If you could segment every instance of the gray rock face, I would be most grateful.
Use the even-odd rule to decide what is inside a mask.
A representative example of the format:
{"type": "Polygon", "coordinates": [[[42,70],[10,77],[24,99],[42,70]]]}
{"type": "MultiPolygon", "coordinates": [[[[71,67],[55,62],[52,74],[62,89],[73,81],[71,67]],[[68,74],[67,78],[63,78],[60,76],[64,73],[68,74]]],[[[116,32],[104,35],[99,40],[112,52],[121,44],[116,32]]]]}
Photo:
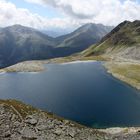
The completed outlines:
{"type": "Polygon", "coordinates": [[[23,139],[37,139],[37,134],[29,127],[25,127],[22,133],[21,134],[23,139]]]}
{"type": "Polygon", "coordinates": [[[34,116],[27,116],[27,120],[26,118],[25,122],[32,125],[36,125],[38,121],[36,121],[38,120],[32,117],[34,116]]]}

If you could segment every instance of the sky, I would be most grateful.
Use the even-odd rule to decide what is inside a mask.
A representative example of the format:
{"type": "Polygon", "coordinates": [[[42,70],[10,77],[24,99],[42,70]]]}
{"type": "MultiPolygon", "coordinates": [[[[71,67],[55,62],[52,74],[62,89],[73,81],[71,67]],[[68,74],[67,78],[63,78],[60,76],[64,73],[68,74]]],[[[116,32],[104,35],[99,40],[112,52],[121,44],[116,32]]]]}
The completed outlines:
{"type": "Polygon", "coordinates": [[[58,30],[60,29],[65,30],[70,29],[74,29],[84,24],[89,23],[99,23],[110,26],[115,26],[124,21],[125,20],[133,21],[136,20],[140,20],[140,0],[0,0],[0,25],[1,27],[10,26],[15,24],[19,24],[35,28],[42,30],[58,30]]]}

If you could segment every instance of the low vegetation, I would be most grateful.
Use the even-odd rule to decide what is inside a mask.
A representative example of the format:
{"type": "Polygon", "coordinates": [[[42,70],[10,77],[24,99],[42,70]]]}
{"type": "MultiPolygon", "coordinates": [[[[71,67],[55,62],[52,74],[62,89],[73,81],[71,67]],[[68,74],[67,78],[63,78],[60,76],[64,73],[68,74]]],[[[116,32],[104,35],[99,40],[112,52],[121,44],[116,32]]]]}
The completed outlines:
{"type": "Polygon", "coordinates": [[[105,65],[105,66],[108,70],[109,74],[110,73],[117,78],[118,78],[123,81],[138,89],[140,89],[140,64],[136,64],[128,62],[107,62],[105,65]]]}
{"type": "Polygon", "coordinates": [[[13,100],[0,100],[0,104],[4,104],[7,108],[12,108],[15,114],[16,113],[18,116],[20,114],[21,117],[24,118],[28,115],[30,114],[30,115],[36,112],[38,110],[32,107],[33,106],[26,105],[19,101],[13,100]]]}

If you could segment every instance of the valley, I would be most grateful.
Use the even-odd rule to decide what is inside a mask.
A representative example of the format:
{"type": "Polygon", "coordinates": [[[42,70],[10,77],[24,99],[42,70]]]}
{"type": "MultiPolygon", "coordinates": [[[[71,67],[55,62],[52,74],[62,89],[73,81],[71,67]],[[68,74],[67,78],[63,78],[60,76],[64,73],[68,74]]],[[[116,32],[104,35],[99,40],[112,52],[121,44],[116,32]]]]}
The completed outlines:
{"type": "Polygon", "coordinates": [[[140,140],[140,0],[0,0],[0,140],[140,140]]]}
{"type": "Polygon", "coordinates": [[[112,27],[108,26],[105,26],[101,24],[85,24],[77,29],[73,32],[66,35],[61,36],[54,38],[47,35],[43,33],[42,32],[32,28],[19,25],[15,25],[3,28],[0,31],[0,68],[1,68],[16,64],[16,63],[29,60],[42,60],[68,56],[75,53],[82,51],[87,48],[92,44],[94,44],[98,42],[101,38],[109,32],[111,31],[112,27]]]}
{"type": "MultiPolygon", "coordinates": [[[[74,50],[74,55],[71,51],[64,55],[63,54],[67,49],[65,47],[66,43],[73,41],[73,38],[77,38],[77,31],[71,34],[70,37],[66,36],[67,40],[62,43],[61,41],[66,37],[64,36],[57,38],[58,44],[53,49],[60,51],[61,55],[54,54],[56,58],[51,57],[45,58],[46,54],[44,52],[44,60],[36,59],[37,55],[30,61],[22,59],[21,60],[13,62],[17,64],[0,69],[2,81],[1,82],[1,93],[6,91],[6,95],[1,95],[2,99],[0,103],[4,112],[5,112],[5,105],[8,106],[8,111],[11,110],[11,106],[15,106],[19,114],[15,114],[16,116],[24,112],[20,112],[16,106],[23,106],[28,108],[28,105],[24,105],[19,102],[11,100],[5,100],[9,97],[18,100],[20,99],[26,103],[34,106],[43,110],[41,113],[45,118],[39,115],[36,109],[31,113],[26,110],[25,111],[26,116],[20,124],[21,134],[16,134],[17,128],[14,131],[15,136],[8,133],[5,129],[2,133],[11,138],[19,137],[34,138],[40,138],[39,132],[42,133],[41,137],[45,137],[46,133],[49,136],[45,130],[38,130],[38,123],[34,125],[26,123],[29,114],[31,119],[41,122],[45,122],[43,127],[51,127],[50,125],[53,125],[50,138],[54,139],[56,137],[66,139],[84,139],[83,134],[90,137],[88,139],[105,139],[112,140],[116,138],[118,140],[126,138],[127,140],[131,140],[139,138],[139,116],[139,101],[140,79],[140,50],[139,33],[140,21],[129,22],[125,21],[119,25],[99,41],[92,45],[86,49],[74,50]],[[83,96],[85,91],[90,98],[81,111],[79,107],[78,110],[69,104],[70,100],[66,98],[73,99],[72,102],[77,106],[77,102],[81,102],[84,106],[86,96],[83,96]],[[16,90],[23,94],[25,96],[18,95],[11,90],[9,91],[5,89],[4,83],[11,87],[11,89],[15,89],[14,83],[17,85],[16,90]],[[74,116],[69,112],[64,107],[56,108],[64,104],[70,108],[68,109],[74,108],[74,116]],[[82,121],[83,114],[81,113],[86,110],[86,104],[88,109],[92,106],[93,111],[83,113],[87,116],[82,121]],[[56,99],[58,91],[51,87],[58,89],[60,94],[62,94],[64,90],[67,95],[61,95],[62,100],[56,99]],[[101,102],[99,108],[97,103],[94,108],[93,102],[94,98],[98,98],[97,101],[101,102]],[[108,93],[104,99],[98,97],[102,93],[108,93]],[[24,88],[16,82],[16,77],[19,83],[26,85],[26,89],[22,89],[24,88]],[[51,104],[59,102],[55,108],[53,105],[53,112],[51,104]],[[99,110],[105,115],[103,119],[98,111],[99,110]],[[66,125],[64,122],[69,118],[74,121],[69,121],[66,125]],[[115,110],[110,110],[110,105],[114,106],[115,110]],[[69,135],[65,135],[67,130],[71,130],[69,135]],[[95,97],[93,98],[89,91],[93,92],[95,97]],[[92,112],[94,115],[92,119],[89,115],[92,112]],[[83,126],[79,125],[75,122],[82,124],[88,126],[88,127],[83,126]],[[75,87],[76,84],[79,88],[81,86],[82,91],[75,87]],[[26,129],[31,131],[32,137],[26,130],[26,129]],[[77,92],[73,95],[68,91],[77,92]],[[64,117],[59,121],[59,115],[64,117]],[[80,93],[80,101],[78,98],[78,93],[80,93]],[[104,100],[108,103],[106,107],[104,101],[104,100]],[[127,112],[127,108],[131,108],[131,110],[127,112]],[[114,116],[108,116],[113,112],[114,116]],[[52,114],[48,117],[44,114],[52,114]],[[51,113],[44,113],[44,111],[49,112],[49,109],[51,113]],[[35,92],[36,97],[31,93],[35,92]],[[31,98],[36,102],[31,102],[31,98]],[[45,107],[47,101],[48,108],[45,107]],[[77,80],[80,76],[80,82],[77,80]],[[57,118],[48,118],[54,116],[57,118]],[[99,130],[95,129],[96,127],[101,129],[99,130]],[[67,77],[69,80],[64,81],[67,77]],[[68,87],[66,88],[61,89],[61,87],[68,87]],[[92,126],[93,129],[87,128],[92,126]],[[41,81],[45,78],[45,82],[41,81]],[[84,84],[84,80],[86,81],[86,85],[84,84]],[[39,97],[39,101],[35,100],[39,97]],[[57,116],[53,115],[55,114],[60,114],[57,116]],[[117,118],[122,121],[117,121],[117,118]],[[99,86],[102,88],[95,88],[99,86]],[[88,64],[92,61],[92,64],[88,64]],[[76,62],[74,63],[68,63],[70,62],[76,62]],[[79,82],[82,85],[78,85],[79,82]],[[45,89],[43,90],[44,86],[45,84],[45,89]],[[106,87],[102,86],[106,84],[106,87]],[[110,123],[112,118],[112,124],[110,123]],[[47,96],[45,91],[47,91],[47,96]],[[88,118],[86,123],[86,118],[88,118]],[[51,124],[49,123],[51,119],[51,124]],[[60,46],[60,50],[58,50],[60,46]]],[[[86,28],[91,29],[90,23],[86,28]]],[[[15,119],[11,122],[14,123],[15,119]]],[[[94,103],[96,103],[95,99],[94,103]]],[[[9,119],[7,115],[7,119],[9,119]]]]}
{"type": "MultiPolygon", "coordinates": [[[[2,135],[0,135],[0,139],[6,139],[10,138],[11,140],[15,140],[16,138],[25,139],[45,139],[46,137],[53,140],[57,138],[58,139],[87,139],[112,140],[116,139],[119,140],[121,139],[134,140],[139,138],[139,133],[140,127],[116,127],[100,129],[91,128],[85,127],[87,126],[80,125],[74,122],[57,116],[50,111],[43,111],[46,109],[41,110],[14,100],[6,100],[6,97],[5,100],[0,100],[0,120],[4,123],[0,127],[0,131],[2,135]]],[[[71,58],[58,58],[60,59],[55,59],[48,61],[36,61],[24,62],[15,66],[10,70],[7,71],[9,75],[1,75],[2,80],[0,89],[1,89],[0,93],[4,93],[3,95],[14,99],[14,94],[17,99],[24,100],[24,102],[32,101],[36,101],[36,97],[39,98],[40,102],[38,105],[44,102],[49,103],[50,97],[44,98],[46,97],[41,97],[43,89],[43,83],[42,78],[40,79],[36,74],[34,75],[26,73],[14,73],[22,71],[29,72],[28,67],[34,67],[33,71],[37,70],[35,66],[41,67],[44,65],[46,65],[46,74],[50,75],[50,69],[47,65],[51,65],[55,63],[60,65],[64,63],[71,62],[71,58]],[[7,83],[6,85],[11,87],[8,95],[3,89],[3,83],[7,83]],[[26,89],[22,87],[21,82],[27,90],[23,91],[26,89]],[[13,93],[15,88],[18,93],[13,93]],[[33,97],[30,91],[31,88],[33,92],[33,97]],[[22,98],[27,96],[27,101],[22,98]],[[13,74],[8,72],[10,71],[14,72],[13,74]],[[4,81],[8,79],[8,83],[4,81]],[[32,83],[35,89],[32,88],[32,83]],[[49,100],[43,100],[48,98],[49,100]],[[40,84],[41,86],[41,91],[40,88],[40,84]],[[22,97],[21,95],[25,95],[22,97]]],[[[49,88],[51,84],[48,85],[48,79],[49,83],[53,83],[53,90],[55,86],[56,88],[55,80],[51,78],[47,78],[45,81],[45,87],[48,89],[43,92],[49,94],[49,88]]],[[[65,84],[61,81],[62,76],[65,72],[60,73],[60,68],[54,68],[54,70],[58,70],[59,74],[54,76],[58,79],[59,87],[60,92],[61,84],[65,84]],[[59,83],[60,79],[61,83],[59,83]]],[[[115,96],[117,96],[115,93],[119,87],[115,85],[112,91],[115,96]]],[[[94,75],[96,76],[100,69],[98,65],[93,68],[97,70],[94,75]]],[[[122,97],[122,103],[119,99],[119,104],[125,105],[124,100],[127,97],[122,97]]],[[[88,62],[84,62],[82,68],[84,72],[85,66],[87,67],[88,62]]],[[[57,105],[59,108],[59,99],[61,98],[56,98],[57,100],[54,100],[55,104],[58,103],[57,105]]],[[[30,102],[34,107],[41,108],[35,105],[38,101],[36,102],[30,102]]],[[[72,100],[73,104],[78,101],[75,96],[72,100]]],[[[85,78],[83,79],[87,81],[91,76],[87,76],[89,74],[86,74],[87,79],[85,78]]],[[[98,116],[100,121],[105,117],[106,112],[103,117],[98,116]]],[[[65,101],[66,110],[70,110],[67,107],[68,99],[66,103],[65,101]]],[[[67,94],[68,98],[70,98],[68,95],[68,90],[63,89],[67,94]]],[[[82,94],[80,91],[80,100],[82,100],[82,94]]],[[[50,95],[55,94],[54,89],[50,95]]],[[[93,102],[93,100],[90,96],[91,100],[90,102],[95,103],[96,101],[93,102]]],[[[125,93],[120,93],[119,97],[124,94],[125,93]]],[[[57,97],[58,90],[54,97],[57,97]]],[[[70,81],[71,76],[67,77],[70,81]]],[[[62,103],[65,100],[60,100],[62,105],[62,103]]],[[[118,99],[116,97],[113,103],[118,99]]],[[[132,120],[135,120],[138,116],[134,115],[136,118],[132,120]]],[[[93,122],[96,120],[93,116],[93,122]]],[[[100,81],[94,88],[99,85],[100,81]]],[[[93,106],[90,105],[94,112],[93,106]]],[[[63,97],[66,95],[58,95],[63,97]]],[[[129,100],[133,99],[133,95],[129,100]]],[[[86,113],[86,117],[90,113],[86,113]]],[[[38,72],[40,73],[43,72],[39,70],[38,72]]],[[[79,81],[84,84],[82,80],[79,81]]],[[[104,64],[110,63],[109,61],[104,64]]],[[[85,106],[81,109],[84,110],[85,106]]],[[[83,90],[85,89],[83,84],[83,90]]],[[[134,111],[137,107],[134,107],[136,108],[132,110],[134,111]]],[[[77,73],[74,77],[76,78],[77,73]]],[[[108,85],[110,88],[111,84],[108,85]]],[[[101,112],[103,113],[104,108],[101,112]]],[[[111,101],[109,99],[108,103],[111,101]]],[[[114,113],[117,111],[115,109],[114,113]]],[[[126,117],[124,117],[125,122],[126,117]]],[[[69,65],[73,65],[72,63],[69,65]]],[[[121,66],[125,66],[124,64],[121,66]]],[[[62,65],[61,67],[66,65],[62,65]]],[[[96,81],[94,84],[98,81],[94,80],[96,81]]],[[[103,106],[105,106],[103,102],[103,106]]],[[[129,113],[132,111],[128,111],[129,113]]],[[[111,113],[107,113],[108,115],[111,113]]],[[[89,92],[89,85],[88,89],[89,92]]],[[[103,75],[100,76],[103,77],[103,75]]]]}

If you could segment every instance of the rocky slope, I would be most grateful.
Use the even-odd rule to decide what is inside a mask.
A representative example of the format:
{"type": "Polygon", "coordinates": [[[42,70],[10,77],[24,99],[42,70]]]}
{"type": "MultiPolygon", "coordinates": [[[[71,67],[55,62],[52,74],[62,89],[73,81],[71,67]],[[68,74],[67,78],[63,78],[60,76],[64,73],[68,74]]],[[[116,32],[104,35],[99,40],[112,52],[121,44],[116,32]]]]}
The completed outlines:
{"type": "Polygon", "coordinates": [[[108,34],[104,37],[103,38],[98,44],[92,46],[87,50],[82,53],[86,56],[97,55],[104,55],[108,57],[120,58],[120,57],[128,59],[131,59],[140,60],[140,21],[138,20],[137,20],[133,22],[125,21],[120,24],[115,28],[108,34]]]}
{"type": "Polygon", "coordinates": [[[30,106],[24,104],[20,102],[9,100],[5,100],[7,101],[0,100],[0,139],[3,140],[57,140],[109,140],[125,140],[123,139],[129,140],[133,140],[140,139],[140,137],[139,128],[115,128],[100,130],[93,129],[82,126],[68,120],[65,120],[49,113],[44,112],[40,110],[38,110],[30,106]]]}
{"type": "Polygon", "coordinates": [[[28,106],[16,101],[0,101],[0,139],[3,140],[36,140],[34,139],[41,140],[69,140],[75,140],[82,139],[80,140],[93,139],[104,139],[107,137],[104,132],[99,132],[99,131],[81,126],[75,123],[55,116],[51,114],[46,113],[28,106]]]}

